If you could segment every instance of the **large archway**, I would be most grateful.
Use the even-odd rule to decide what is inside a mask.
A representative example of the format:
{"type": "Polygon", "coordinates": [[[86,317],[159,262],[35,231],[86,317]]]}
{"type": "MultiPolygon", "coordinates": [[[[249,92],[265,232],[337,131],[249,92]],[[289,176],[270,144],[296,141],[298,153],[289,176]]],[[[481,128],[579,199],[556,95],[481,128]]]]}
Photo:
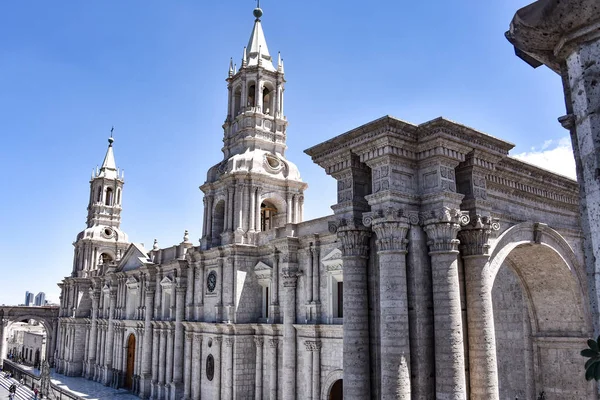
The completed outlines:
{"type": "Polygon", "coordinates": [[[537,398],[543,390],[546,400],[584,397],[591,393],[591,385],[584,380],[582,372],[583,364],[579,352],[592,332],[585,290],[580,277],[582,272],[572,250],[559,233],[541,224],[525,223],[511,228],[500,237],[492,252],[487,272],[493,281],[492,296],[500,398],[537,398]]]}

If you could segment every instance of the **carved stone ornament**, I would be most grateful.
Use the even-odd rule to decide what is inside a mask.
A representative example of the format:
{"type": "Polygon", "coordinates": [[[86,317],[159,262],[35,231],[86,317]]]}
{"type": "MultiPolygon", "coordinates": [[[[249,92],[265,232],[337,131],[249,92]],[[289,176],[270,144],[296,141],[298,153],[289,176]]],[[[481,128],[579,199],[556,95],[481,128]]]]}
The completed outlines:
{"type": "Polygon", "coordinates": [[[460,241],[457,238],[457,234],[461,227],[466,225],[471,221],[467,211],[461,211],[457,209],[451,209],[447,207],[443,208],[429,212],[424,222],[425,224],[424,229],[429,237],[428,244],[430,252],[457,252],[460,241]]]}
{"type": "Polygon", "coordinates": [[[264,340],[262,337],[254,337],[254,341],[256,346],[258,347],[262,347],[263,346],[264,340]]]}
{"type": "Polygon", "coordinates": [[[460,241],[460,248],[464,256],[483,255],[489,255],[489,239],[491,232],[500,230],[500,226],[498,219],[494,219],[488,216],[475,215],[467,226],[463,227],[458,234],[460,241]]]}
{"type": "Polygon", "coordinates": [[[347,257],[368,257],[369,245],[369,240],[372,233],[364,227],[355,223],[349,223],[345,220],[342,220],[338,229],[337,234],[341,241],[343,255],[347,257]]]}
{"type": "Polygon", "coordinates": [[[269,339],[269,344],[271,348],[277,348],[279,343],[279,340],[277,339],[269,339]]]}
{"type": "Polygon", "coordinates": [[[304,343],[307,351],[319,351],[321,348],[321,342],[319,341],[305,341],[304,343]]]}
{"type": "Polygon", "coordinates": [[[365,226],[371,226],[377,236],[377,246],[379,251],[391,251],[406,252],[408,240],[406,238],[409,226],[408,219],[404,214],[404,210],[390,207],[386,209],[363,214],[363,222],[365,226]]]}

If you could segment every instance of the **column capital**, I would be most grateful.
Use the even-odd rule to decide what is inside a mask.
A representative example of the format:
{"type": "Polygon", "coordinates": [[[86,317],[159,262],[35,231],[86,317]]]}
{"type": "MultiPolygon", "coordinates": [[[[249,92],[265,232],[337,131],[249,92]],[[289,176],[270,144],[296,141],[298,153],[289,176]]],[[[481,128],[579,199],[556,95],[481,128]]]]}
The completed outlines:
{"type": "Polygon", "coordinates": [[[264,339],[261,337],[256,337],[255,335],[254,339],[255,345],[258,347],[262,347],[264,342],[264,339]]]}
{"type": "Polygon", "coordinates": [[[363,224],[368,227],[371,226],[377,237],[377,246],[379,251],[387,251],[406,252],[408,240],[406,239],[406,235],[410,226],[409,221],[403,209],[390,207],[383,210],[379,210],[363,214],[363,224]]]}
{"type": "MultiPolygon", "coordinates": [[[[196,332],[194,332],[193,335],[193,342],[196,344],[201,344],[203,340],[203,336],[200,334],[196,332]]],[[[187,340],[187,337],[186,338],[187,340]]]]}
{"type": "Polygon", "coordinates": [[[186,332],[185,335],[185,339],[187,342],[191,342],[192,341],[194,337],[194,333],[192,332],[186,332]]]}
{"type": "Polygon", "coordinates": [[[341,220],[337,229],[337,234],[342,243],[342,251],[344,256],[362,257],[367,258],[369,249],[369,240],[372,232],[362,225],[352,221],[341,220]]]}
{"type": "Polygon", "coordinates": [[[298,278],[301,274],[298,270],[297,268],[286,268],[282,269],[282,282],[284,287],[289,288],[296,288],[297,284],[297,280],[298,278]]]}
{"type": "Polygon", "coordinates": [[[232,347],[235,341],[234,338],[230,337],[228,337],[224,339],[224,342],[227,347],[232,347]]]}
{"type": "Polygon", "coordinates": [[[424,228],[429,238],[428,243],[431,253],[438,253],[457,252],[459,241],[457,238],[457,234],[461,227],[466,225],[471,221],[467,211],[462,211],[458,209],[452,209],[448,207],[443,207],[425,213],[424,220],[424,228]]]}
{"type": "Polygon", "coordinates": [[[277,348],[279,343],[279,340],[277,339],[269,339],[269,346],[272,348],[277,348]]]}
{"type": "Polygon", "coordinates": [[[322,345],[321,341],[306,341],[304,342],[306,350],[307,351],[315,352],[320,350],[322,346],[322,345]]]}
{"type": "Polygon", "coordinates": [[[501,228],[498,219],[485,216],[476,215],[471,219],[471,223],[464,227],[457,233],[460,240],[460,248],[464,256],[476,256],[478,255],[485,256],[489,255],[489,237],[493,231],[497,231],[501,228]]]}

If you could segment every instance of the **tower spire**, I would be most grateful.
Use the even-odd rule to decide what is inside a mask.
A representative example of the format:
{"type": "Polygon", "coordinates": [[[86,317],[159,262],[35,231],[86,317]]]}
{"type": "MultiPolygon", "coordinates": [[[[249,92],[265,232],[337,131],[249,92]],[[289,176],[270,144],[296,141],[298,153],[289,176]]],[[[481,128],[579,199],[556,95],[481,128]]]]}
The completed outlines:
{"type": "Polygon", "coordinates": [[[117,179],[117,171],[112,144],[113,144],[114,140],[113,136],[114,126],[110,130],[110,136],[108,140],[109,145],[102,165],[100,169],[100,175],[106,178],[111,179],[117,179]]]}
{"type": "Polygon", "coordinates": [[[273,60],[269,52],[262,26],[261,22],[261,18],[263,15],[263,11],[260,7],[260,2],[257,0],[257,7],[252,11],[255,18],[254,26],[247,46],[246,53],[247,54],[244,58],[248,67],[259,65],[270,71],[275,72],[275,69],[272,64],[273,60]]]}

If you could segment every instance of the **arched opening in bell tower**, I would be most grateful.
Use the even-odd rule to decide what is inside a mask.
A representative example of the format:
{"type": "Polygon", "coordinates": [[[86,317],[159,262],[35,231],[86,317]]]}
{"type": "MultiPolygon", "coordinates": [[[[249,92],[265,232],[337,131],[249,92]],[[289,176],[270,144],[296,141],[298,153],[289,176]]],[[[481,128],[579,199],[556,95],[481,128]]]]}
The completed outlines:
{"type": "Polygon", "coordinates": [[[213,210],[211,235],[213,239],[213,243],[220,244],[220,236],[222,232],[223,234],[225,222],[225,204],[224,200],[218,201],[213,210]]]}
{"type": "Polygon", "coordinates": [[[263,95],[263,110],[264,114],[268,115],[272,115],[272,112],[274,108],[273,106],[274,92],[267,87],[265,86],[263,90],[262,97],[263,95]]]}
{"type": "Polygon", "coordinates": [[[233,116],[234,118],[240,113],[241,109],[241,87],[237,87],[235,90],[234,95],[234,109],[233,116]]]}
{"type": "Polygon", "coordinates": [[[261,215],[260,213],[261,219],[261,231],[266,231],[276,227],[275,223],[275,219],[277,214],[277,208],[271,203],[265,200],[261,205],[260,209],[261,215]]]}
{"type": "Polygon", "coordinates": [[[107,188],[106,190],[105,205],[110,206],[113,204],[113,198],[114,194],[112,188],[107,188]]]}
{"type": "Polygon", "coordinates": [[[255,107],[256,105],[256,87],[254,83],[251,83],[248,88],[247,105],[249,107],[255,107]]]}

